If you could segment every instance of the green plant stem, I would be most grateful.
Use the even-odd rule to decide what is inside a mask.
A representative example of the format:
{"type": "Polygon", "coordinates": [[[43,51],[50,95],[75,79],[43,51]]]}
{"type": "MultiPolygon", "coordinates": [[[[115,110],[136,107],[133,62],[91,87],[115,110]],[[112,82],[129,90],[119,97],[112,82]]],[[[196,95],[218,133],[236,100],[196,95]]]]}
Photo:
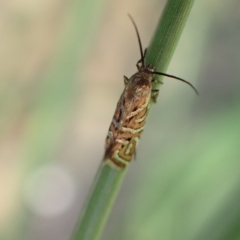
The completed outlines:
{"type": "Polygon", "coordinates": [[[76,232],[74,239],[84,240],[89,239],[93,240],[99,238],[106,222],[117,194],[120,188],[122,182],[126,173],[127,169],[120,171],[116,169],[111,168],[109,165],[105,165],[101,164],[100,168],[94,181],[93,188],[90,194],[90,197],[87,202],[87,205],[83,212],[83,216],[80,227],[76,232]]]}
{"type": "MultiPolygon", "coordinates": [[[[194,0],[168,0],[162,15],[158,23],[157,27],[147,51],[145,62],[154,66],[156,71],[163,72],[167,70],[169,64],[179,40],[188,17],[194,2],[194,0]]],[[[156,75],[155,77],[159,81],[153,85],[153,89],[159,89],[161,84],[161,80],[163,76],[156,75]]]]}
{"type": "MultiPolygon", "coordinates": [[[[100,238],[102,231],[118,192],[125,175],[126,170],[119,171],[106,165],[100,167],[96,177],[90,197],[87,202],[87,205],[83,212],[79,227],[76,232],[73,239],[76,240],[96,240],[100,238]]],[[[148,50],[146,58],[146,63],[149,63],[155,66],[157,71],[162,71],[166,70],[175,49],[194,1],[192,0],[169,0],[166,6],[161,19],[159,22],[156,30],[148,50]]],[[[156,87],[159,89],[160,83],[156,83],[156,87]]]]}

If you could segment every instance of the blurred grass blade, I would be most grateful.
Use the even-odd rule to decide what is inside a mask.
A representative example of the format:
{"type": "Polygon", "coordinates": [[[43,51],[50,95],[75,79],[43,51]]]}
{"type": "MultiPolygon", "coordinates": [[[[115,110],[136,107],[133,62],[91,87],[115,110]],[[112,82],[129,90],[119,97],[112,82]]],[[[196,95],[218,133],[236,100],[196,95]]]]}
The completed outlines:
{"type": "MultiPolygon", "coordinates": [[[[71,104],[76,96],[81,91],[80,87],[76,88],[76,84],[78,87],[80,68],[84,66],[84,62],[92,40],[94,31],[99,20],[100,15],[104,6],[105,0],[84,1],[80,0],[76,0],[72,2],[64,23],[62,34],[56,48],[56,53],[45,75],[41,80],[41,84],[40,88],[41,94],[36,100],[37,101],[32,115],[29,120],[28,127],[24,143],[25,156],[24,156],[27,162],[32,162],[33,165],[49,161],[54,150],[61,137],[62,132],[69,113],[71,104]]],[[[81,81],[81,74],[80,76],[80,83],[81,81]]]]}
{"type": "MultiPolygon", "coordinates": [[[[26,131],[21,149],[21,157],[22,159],[20,168],[22,172],[22,180],[19,184],[23,183],[26,176],[37,167],[53,160],[54,153],[58,145],[61,140],[65,125],[71,112],[71,106],[76,96],[80,92],[79,85],[79,76],[80,68],[84,67],[84,63],[92,41],[97,26],[102,12],[105,6],[105,0],[95,0],[91,1],[75,0],[67,3],[62,29],[59,40],[54,49],[56,53],[50,62],[49,67],[40,81],[38,89],[36,89],[35,100],[30,116],[27,120],[26,131]]],[[[16,234],[10,239],[25,239],[31,224],[30,218],[30,214],[24,206],[19,206],[19,217],[13,225],[15,230],[12,234],[16,234]]]]}

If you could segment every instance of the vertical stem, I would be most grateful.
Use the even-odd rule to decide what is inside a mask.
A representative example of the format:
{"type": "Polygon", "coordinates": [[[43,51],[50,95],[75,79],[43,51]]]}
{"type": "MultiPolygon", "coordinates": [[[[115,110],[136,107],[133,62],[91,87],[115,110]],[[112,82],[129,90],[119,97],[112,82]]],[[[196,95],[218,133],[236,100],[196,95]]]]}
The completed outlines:
{"type": "MultiPolygon", "coordinates": [[[[119,171],[106,165],[100,167],[95,180],[92,192],[82,215],[82,219],[74,236],[73,240],[96,240],[100,237],[109,214],[125,175],[126,170],[119,171]]],[[[155,66],[157,71],[163,71],[167,68],[177,44],[190,11],[194,1],[192,0],[169,0],[166,6],[161,19],[158,24],[147,53],[146,59],[146,63],[150,63],[155,66]]],[[[159,83],[155,84],[159,87],[159,83]]]]}
{"type": "Polygon", "coordinates": [[[76,234],[74,239],[83,240],[94,240],[99,238],[101,234],[106,222],[111,210],[113,204],[121,186],[123,180],[126,173],[126,169],[122,170],[112,169],[109,165],[105,165],[101,164],[100,168],[96,176],[93,184],[94,188],[90,195],[89,199],[88,199],[86,208],[84,209],[80,226],[77,230],[75,234],[76,234]]]}
{"type": "MultiPolygon", "coordinates": [[[[146,57],[146,63],[150,63],[154,66],[156,71],[165,72],[169,64],[174,52],[179,40],[188,17],[194,2],[194,0],[168,0],[158,24],[148,49],[146,57]]],[[[155,76],[160,80],[163,76],[155,76]]],[[[156,85],[154,89],[159,88],[159,84],[156,85]]]]}

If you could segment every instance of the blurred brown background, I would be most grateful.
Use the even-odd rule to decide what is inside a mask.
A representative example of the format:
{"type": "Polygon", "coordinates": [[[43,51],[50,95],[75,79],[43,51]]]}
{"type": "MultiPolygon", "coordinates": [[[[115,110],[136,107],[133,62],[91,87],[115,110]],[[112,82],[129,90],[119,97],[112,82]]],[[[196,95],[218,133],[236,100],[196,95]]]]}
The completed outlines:
{"type": "MultiPolygon", "coordinates": [[[[135,65],[140,56],[136,35],[126,13],[131,13],[137,23],[144,47],[148,45],[166,1],[110,1],[98,0],[86,1],[82,0],[64,1],[29,0],[9,1],[3,0],[0,4],[0,137],[0,239],[21,240],[65,240],[69,238],[104,151],[104,142],[115,107],[123,88],[123,75],[130,76],[137,71],[135,65]]],[[[156,239],[168,240],[173,239],[196,240],[209,239],[240,239],[239,221],[240,215],[239,183],[240,155],[240,114],[239,83],[240,3],[236,1],[212,1],[202,0],[195,3],[169,68],[167,72],[188,80],[195,85],[200,93],[198,98],[188,86],[171,79],[165,79],[157,103],[152,110],[137,152],[137,161],[133,161],[111,215],[102,239],[128,240],[133,239],[143,240],[156,239]]]]}

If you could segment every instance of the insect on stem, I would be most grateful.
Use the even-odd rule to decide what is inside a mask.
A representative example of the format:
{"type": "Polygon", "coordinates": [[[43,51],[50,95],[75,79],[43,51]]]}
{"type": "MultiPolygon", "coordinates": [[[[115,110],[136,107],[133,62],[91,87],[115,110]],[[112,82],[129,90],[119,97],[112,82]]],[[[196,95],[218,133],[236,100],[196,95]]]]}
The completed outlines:
{"type": "MultiPolygon", "coordinates": [[[[189,82],[183,79],[176,76],[160,72],[152,71],[150,72],[153,74],[160,75],[164,76],[178,80],[179,80],[187,84],[194,90],[197,95],[199,95],[199,94],[196,88],[189,82]]],[[[140,37],[136,24],[134,20],[130,14],[128,14],[128,15],[134,26],[137,36],[139,44],[140,49],[141,59],[142,66],[145,66],[144,59],[145,61],[144,57],[142,45],[140,37]]]]}
{"type": "Polygon", "coordinates": [[[155,93],[159,91],[158,89],[153,89],[152,84],[155,80],[153,75],[160,75],[172,78],[183,82],[189,85],[198,95],[198,92],[192,84],[185,80],[175,76],[160,72],[154,71],[154,67],[149,64],[145,66],[145,54],[143,51],[141,40],[136,24],[130,14],[128,15],[134,26],[137,35],[140,51],[141,58],[137,63],[138,71],[129,78],[124,77],[125,88],[118,102],[108,133],[106,140],[105,149],[104,162],[112,167],[122,170],[129,164],[133,156],[136,152],[136,148],[145,125],[150,106],[151,99],[155,99],[155,93]]]}

